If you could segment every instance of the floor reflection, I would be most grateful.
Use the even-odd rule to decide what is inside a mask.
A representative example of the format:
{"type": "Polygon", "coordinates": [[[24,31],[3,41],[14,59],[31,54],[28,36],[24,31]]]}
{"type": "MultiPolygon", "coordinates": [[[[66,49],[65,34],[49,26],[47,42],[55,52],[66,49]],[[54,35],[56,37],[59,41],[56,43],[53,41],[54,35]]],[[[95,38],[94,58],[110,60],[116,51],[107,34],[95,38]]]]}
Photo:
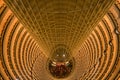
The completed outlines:
{"type": "Polygon", "coordinates": [[[49,68],[50,72],[54,77],[59,78],[64,78],[68,76],[68,74],[69,76],[72,71],[73,65],[73,63],[71,59],[70,61],[64,62],[54,62],[50,61],[49,64],[49,68]]]}

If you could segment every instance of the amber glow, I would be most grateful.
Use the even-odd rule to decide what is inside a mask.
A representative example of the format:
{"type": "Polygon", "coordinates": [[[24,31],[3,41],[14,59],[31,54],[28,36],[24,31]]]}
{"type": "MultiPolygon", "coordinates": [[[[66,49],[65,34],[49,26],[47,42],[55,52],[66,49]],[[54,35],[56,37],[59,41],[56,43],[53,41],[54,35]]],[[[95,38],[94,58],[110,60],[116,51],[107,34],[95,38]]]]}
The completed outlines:
{"type": "Polygon", "coordinates": [[[120,0],[63,0],[0,0],[0,80],[58,80],[120,80],[120,0]]]}

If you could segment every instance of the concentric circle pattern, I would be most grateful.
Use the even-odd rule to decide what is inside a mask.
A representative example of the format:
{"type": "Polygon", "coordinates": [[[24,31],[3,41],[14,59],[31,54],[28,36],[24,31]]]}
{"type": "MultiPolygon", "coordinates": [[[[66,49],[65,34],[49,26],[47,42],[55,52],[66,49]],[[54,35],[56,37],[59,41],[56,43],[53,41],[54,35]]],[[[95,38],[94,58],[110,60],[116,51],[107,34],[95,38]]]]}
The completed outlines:
{"type": "Polygon", "coordinates": [[[0,0],[0,80],[57,80],[56,78],[51,76],[48,72],[47,68],[46,68],[48,60],[52,56],[51,52],[55,52],[56,48],[55,46],[61,44],[67,46],[66,53],[70,51],[70,56],[74,57],[75,62],[74,69],[71,75],[66,78],[61,79],[64,80],[120,80],[120,0],[64,0],[0,0]]]}

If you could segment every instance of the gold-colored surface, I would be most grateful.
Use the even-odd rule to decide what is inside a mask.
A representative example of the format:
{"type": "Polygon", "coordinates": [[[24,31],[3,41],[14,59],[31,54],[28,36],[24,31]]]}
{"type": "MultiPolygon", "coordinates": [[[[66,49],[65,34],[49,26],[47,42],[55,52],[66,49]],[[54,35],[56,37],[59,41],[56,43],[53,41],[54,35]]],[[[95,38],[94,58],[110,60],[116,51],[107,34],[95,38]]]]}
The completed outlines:
{"type": "Polygon", "coordinates": [[[4,0],[0,0],[0,80],[54,80],[58,80],[49,75],[46,69],[46,65],[47,61],[51,54],[56,49],[55,46],[59,46],[56,44],[61,44],[67,46],[67,50],[71,52],[75,60],[75,68],[72,74],[63,80],[119,80],[120,78],[120,21],[120,0],[63,0],[4,0]]]}
{"type": "Polygon", "coordinates": [[[23,24],[23,25],[28,26],[29,29],[35,34],[38,41],[44,53],[48,55],[50,54],[52,49],[54,49],[55,46],[61,44],[65,45],[71,49],[73,53],[74,52],[75,52],[77,48],[81,46],[81,44],[86,38],[92,30],[97,24],[106,12],[107,12],[114,0],[73,0],[4,0],[7,4],[12,10],[13,12],[23,24]]]}

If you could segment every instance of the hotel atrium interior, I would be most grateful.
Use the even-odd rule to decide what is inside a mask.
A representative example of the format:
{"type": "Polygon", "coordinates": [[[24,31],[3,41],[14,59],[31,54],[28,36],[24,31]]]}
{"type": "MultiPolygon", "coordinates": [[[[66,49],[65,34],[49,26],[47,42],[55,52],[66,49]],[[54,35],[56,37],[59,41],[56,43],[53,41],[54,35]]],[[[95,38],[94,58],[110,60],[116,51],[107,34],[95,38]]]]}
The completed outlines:
{"type": "Polygon", "coordinates": [[[120,0],[0,0],[0,80],[120,80],[120,0]]]}

